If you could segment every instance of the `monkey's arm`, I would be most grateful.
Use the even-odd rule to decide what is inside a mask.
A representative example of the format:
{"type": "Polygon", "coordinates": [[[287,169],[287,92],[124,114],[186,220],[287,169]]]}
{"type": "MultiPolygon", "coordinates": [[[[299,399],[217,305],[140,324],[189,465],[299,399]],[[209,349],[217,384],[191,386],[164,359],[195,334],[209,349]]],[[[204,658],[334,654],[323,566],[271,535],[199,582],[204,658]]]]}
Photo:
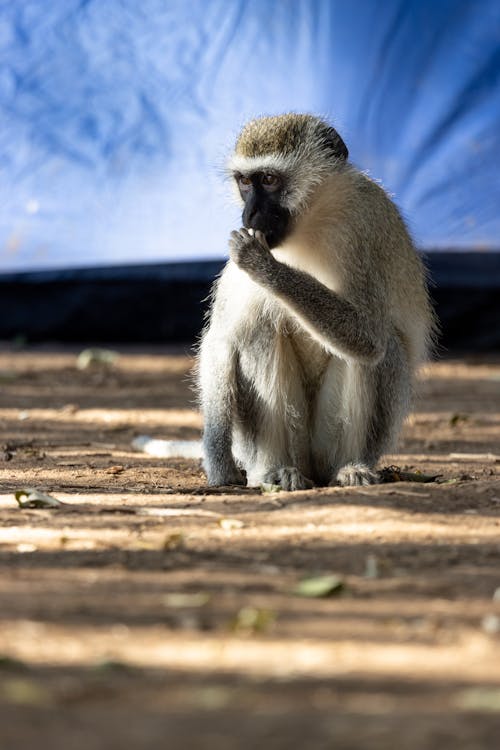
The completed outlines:
{"type": "Polygon", "coordinates": [[[257,283],[275,294],[309,332],[327,348],[363,362],[375,364],[383,357],[387,343],[387,329],[382,312],[368,299],[359,304],[355,304],[325,286],[312,276],[278,261],[272,255],[262,234],[258,231],[254,237],[243,229],[231,233],[230,251],[231,259],[257,283]]]}
{"type": "Polygon", "coordinates": [[[245,484],[245,480],[235,463],[232,453],[232,425],[234,405],[235,374],[236,354],[227,341],[214,336],[210,329],[204,335],[199,354],[198,373],[201,398],[201,405],[204,417],[203,443],[204,465],[209,485],[220,486],[235,484],[245,484]]]}

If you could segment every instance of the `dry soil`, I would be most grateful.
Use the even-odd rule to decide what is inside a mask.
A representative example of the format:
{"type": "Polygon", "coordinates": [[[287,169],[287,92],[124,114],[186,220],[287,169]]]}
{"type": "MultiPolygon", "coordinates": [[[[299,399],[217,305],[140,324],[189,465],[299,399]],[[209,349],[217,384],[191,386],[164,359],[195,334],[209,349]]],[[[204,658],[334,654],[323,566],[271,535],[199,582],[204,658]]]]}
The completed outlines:
{"type": "Polygon", "coordinates": [[[163,351],[123,352],[113,365],[76,369],[76,352],[45,348],[17,351],[5,347],[0,352],[0,743],[1,750],[109,750],[171,748],[223,750],[263,748],[425,750],[500,748],[500,361],[444,361],[427,367],[421,374],[420,396],[405,428],[398,454],[385,457],[382,463],[442,477],[434,483],[403,482],[359,489],[323,488],[294,493],[207,489],[198,461],[154,459],[131,449],[133,436],[197,438],[201,425],[188,379],[190,357],[163,351]],[[49,493],[65,504],[54,510],[18,508],[14,493],[29,486],[49,493]],[[294,591],[300,580],[335,575],[341,584],[326,597],[303,598],[294,591]]]}

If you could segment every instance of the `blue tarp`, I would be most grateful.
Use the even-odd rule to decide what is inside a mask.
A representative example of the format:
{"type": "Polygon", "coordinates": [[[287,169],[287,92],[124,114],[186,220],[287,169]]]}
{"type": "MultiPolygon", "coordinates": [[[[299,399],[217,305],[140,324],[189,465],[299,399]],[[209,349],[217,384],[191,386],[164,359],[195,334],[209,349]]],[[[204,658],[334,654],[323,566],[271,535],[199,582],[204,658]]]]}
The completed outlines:
{"type": "Polygon", "coordinates": [[[224,160],[242,123],[251,116],[306,110],[328,117],[344,137],[354,162],[382,182],[403,210],[420,246],[426,249],[498,249],[500,245],[500,2],[493,0],[191,0],[5,0],[0,3],[0,271],[215,258],[225,255],[228,232],[240,222],[223,174],[224,160]]]}

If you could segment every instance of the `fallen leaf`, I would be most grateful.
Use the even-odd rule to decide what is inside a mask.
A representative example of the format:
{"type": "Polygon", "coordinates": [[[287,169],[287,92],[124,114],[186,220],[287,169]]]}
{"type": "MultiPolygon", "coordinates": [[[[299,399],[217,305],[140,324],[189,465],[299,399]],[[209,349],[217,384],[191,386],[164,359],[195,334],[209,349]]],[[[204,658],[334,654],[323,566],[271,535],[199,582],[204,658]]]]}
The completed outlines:
{"type": "Polygon", "coordinates": [[[263,483],[260,486],[261,491],[263,494],[280,492],[282,490],[281,486],[277,484],[263,483]]]}
{"type": "Polygon", "coordinates": [[[459,692],[456,698],[456,702],[459,707],[466,710],[474,711],[500,713],[500,689],[496,687],[474,687],[459,692]]]}
{"type": "Polygon", "coordinates": [[[84,350],[78,355],[76,365],[78,369],[82,370],[87,369],[90,365],[110,366],[116,361],[119,356],[118,352],[107,349],[99,348],[89,348],[84,350]]]}
{"type": "Polygon", "coordinates": [[[28,553],[36,551],[37,549],[36,545],[28,543],[21,543],[16,546],[16,550],[21,553],[28,553]]]}
{"type": "Polygon", "coordinates": [[[364,575],[366,578],[375,579],[379,577],[379,569],[378,560],[375,555],[367,555],[365,563],[365,570],[364,575]]]}
{"type": "Polygon", "coordinates": [[[49,495],[43,493],[36,489],[28,488],[26,489],[15,491],[15,497],[20,508],[24,509],[49,508],[53,509],[58,508],[64,505],[64,503],[49,495]],[[20,500],[23,497],[27,497],[25,501],[20,500]]]}
{"type": "Polygon", "coordinates": [[[338,594],[344,590],[344,581],[338,576],[332,575],[313,577],[301,580],[294,588],[292,593],[299,596],[313,598],[320,598],[338,594]]]}
{"type": "Polygon", "coordinates": [[[203,592],[191,593],[174,592],[165,595],[162,600],[164,605],[173,608],[186,608],[193,607],[195,608],[202,607],[210,601],[210,594],[203,592]]]}
{"type": "Polygon", "coordinates": [[[234,700],[234,694],[232,690],[226,687],[218,686],[210,686],[196,689],[191,691],[190,696],[190,700],[203,709],[212,711],[222,709],[234,700]]]}
{"type": "Polygon", "coordinates": [[[244,607],[238,611],[230,624],[230,628],[233,632],[242,633],[259,633],[268,629],[276,621],[276,614],[270,610],[253,607],[244,607]]]}
{"type": "Polygon", "coordinates": [[[76,404],[72,403],[68,403],[61,407],[61,413],[68,414],[74,414],[79,411],[79,406],[76,404]]]}
{"type": "Polygon", "coordinates": [[[182,546],[185,540],[184,534],[180,532],[176,532],[178,533],[173,533],[166,536],[162,544],[162,549],[165,551],[178,548],[182,546]]]}
{"type": "Polygon", "coordinates": [[[239,529],[244,527],[244,523],[238,519],[228,518],[221,518],[218,522],[220,527],[225,530],[232,530],[239,529]]]}
{"type": "Polygon", "coordinates": [[[458,425],[459,423],[464,422],[469,420],[469,416],[465,414],[457,413],[455,413],[450,417],[449,422],[450,426],[454,427],[458,425]]]}
{"type": "Polygon", "coordinates": [[[43,687],[33,680],[17,678],[4,681],[0,689],[3,698],[9,703],[24,705],[50,705],[53,701],[52,697],[43,687]]]}
{"type": "Polygon", "coordinates": [[[412,472],[404,470],[397,466],[393,465],[385,467],[378,472],[380,481],[382,483],[386,483],[401,482],[399,481],[426,483],[434,482],[442,475],[428,475],[418,471],[412,472]]]}
{"type": "Polygon", "coordinates": [[[116,475],[121,473],[125,471],[125,467],[121,465],[115,465],[107,468],[105,471],[108,474],[116,475]]]}

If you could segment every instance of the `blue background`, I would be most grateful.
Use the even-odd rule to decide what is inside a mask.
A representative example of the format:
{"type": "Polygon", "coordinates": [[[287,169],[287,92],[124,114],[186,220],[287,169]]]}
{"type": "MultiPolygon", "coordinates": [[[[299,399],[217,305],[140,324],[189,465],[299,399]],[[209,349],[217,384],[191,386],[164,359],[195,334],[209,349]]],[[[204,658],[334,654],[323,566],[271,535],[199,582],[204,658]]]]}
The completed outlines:
{"type": "Polygon", "coordinates": [[[240,222],[223,174],[225,158],[243,121],[254,115],[307,110],[328,117],[343,135],[355,163],[381,182],[400,205],[420,246],[425,249],[484,250],[500,248],[500,3],[496,0],[251,0],[8,0],[0,3],[0,271],[218,258],[225,256],[228,232],[240,222]]]}

